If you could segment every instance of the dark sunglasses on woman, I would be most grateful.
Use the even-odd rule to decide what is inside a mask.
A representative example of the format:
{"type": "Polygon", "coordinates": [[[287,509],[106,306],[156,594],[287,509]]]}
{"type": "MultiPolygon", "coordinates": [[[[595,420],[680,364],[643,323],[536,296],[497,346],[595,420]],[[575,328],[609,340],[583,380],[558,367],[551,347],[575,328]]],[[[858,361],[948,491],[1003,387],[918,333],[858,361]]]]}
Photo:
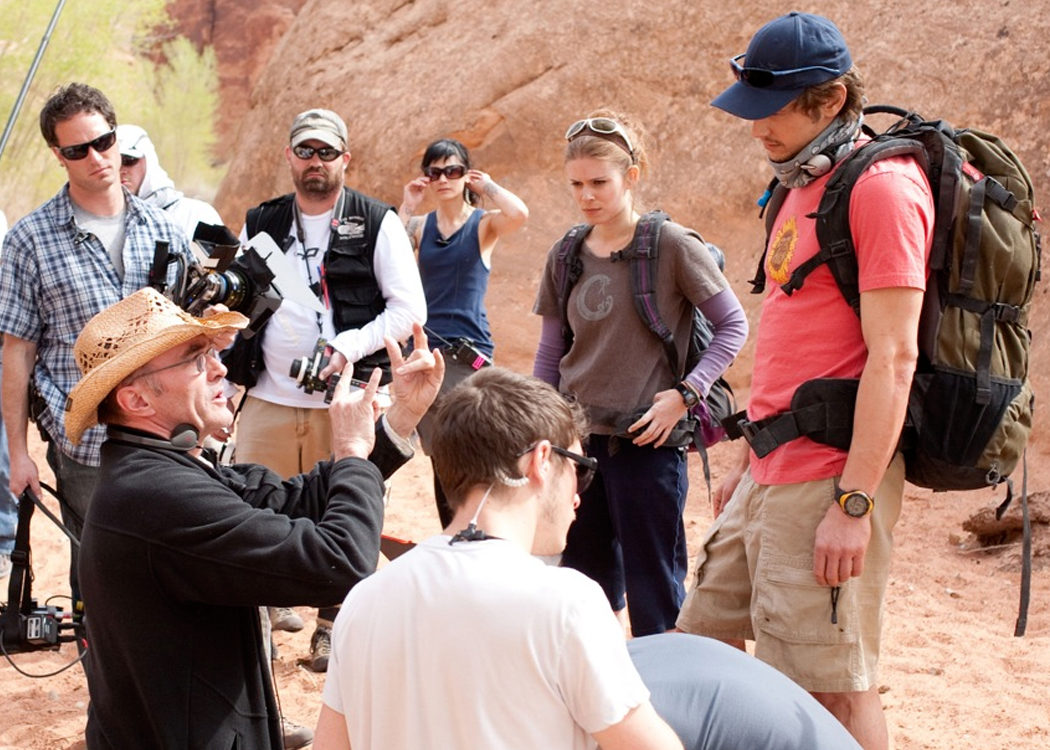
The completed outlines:
{"type": "Polygon", "coordinates": [[[72,161],[76,161],[84,159],[88,154],[89,149],[93,149],[100,154],[105,152],[112,148],[116,141],[117,136],[115,130],[111,130],[88,142],[58,148],[59,153],[67,160],[72,161]]]}
{"type": "Polygon", "coordinates": [[[423,170],[424,175],[431,181],[437,181],[443,175],[450,180],[454,179],[458,179],[464,176],[466,172],[466,166],[456,164],[443,167],[429,166],[423,170]]]}

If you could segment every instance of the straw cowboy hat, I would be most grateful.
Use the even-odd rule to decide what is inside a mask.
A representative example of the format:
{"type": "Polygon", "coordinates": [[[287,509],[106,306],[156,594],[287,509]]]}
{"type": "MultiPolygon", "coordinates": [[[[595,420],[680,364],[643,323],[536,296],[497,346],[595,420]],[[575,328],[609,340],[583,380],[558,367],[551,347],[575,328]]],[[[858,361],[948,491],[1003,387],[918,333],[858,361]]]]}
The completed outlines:
{"type": "Polygon", "coordinates": [[[78,445],[85,430],[98,423],[98,407],[108,394],[129,375],[158,356],[178,345],[202,335],[213,337],[220,334],[245,328],[249,319],[238,312],[223,312],[201,319],[193,317],[152,288],[144,288],[98,313],[85,326],[74,344],[74,359],[83,376],[72,390],[66,402],[66,432],[72,443],[78,445]]]}

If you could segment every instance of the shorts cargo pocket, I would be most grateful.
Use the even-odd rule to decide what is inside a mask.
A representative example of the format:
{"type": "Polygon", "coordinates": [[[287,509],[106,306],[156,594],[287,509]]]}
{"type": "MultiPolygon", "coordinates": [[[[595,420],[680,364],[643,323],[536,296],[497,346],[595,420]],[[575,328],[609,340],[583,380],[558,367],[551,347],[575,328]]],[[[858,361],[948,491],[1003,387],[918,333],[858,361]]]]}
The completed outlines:
{"type": "Polygon", "coordinates": [[[760,570],[756,596],[754,625],[757,630],[789,643],[834,645],[856,643],[858,639],[857,603],[856,598],[857,583],[854,579],[840,587],[834,610],[837,622],[833,623],[832,588],[818,585],[813,575],[811,559],[779,557],[768,561],[760,570]]]}
{"type": "Polygon", "coordinates": [[[750,578],[743,546],[726,522],[727,514],[723,513],[713,524],[698,552],[694,569],[695,579],[681,608],[677,622],[678,627],[687,632],[725,639],[753,639],[751,624],[751,606],[752,596],[750,578]]]}

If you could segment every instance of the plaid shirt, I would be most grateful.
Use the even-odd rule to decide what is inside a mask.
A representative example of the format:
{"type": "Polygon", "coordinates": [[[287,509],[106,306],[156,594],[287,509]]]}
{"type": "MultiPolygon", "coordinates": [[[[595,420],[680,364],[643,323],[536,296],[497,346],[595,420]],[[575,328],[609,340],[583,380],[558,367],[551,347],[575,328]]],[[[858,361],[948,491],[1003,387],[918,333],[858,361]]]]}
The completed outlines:
{"type": "MultiPolygon", "coordinates": [[[[99,448],[106,432],[99,426],[86,431],[79,446],[73,446],[66,436],[64,424],[67,395],[81,376],[72,353],[76,338],[92,316],[126,296],[147,285],[157,239],[169,241],[171,252],[189,257],[188,239],[162,212],[124,191],[126,203],[124,259],[125,275],[122,283],[107,251],[97,237],[81,229],[75,220],[67,184],[57,195],[15,224],[4,239],[0,276],[0,331],[38,344],[33,380],[47,407],[38,417],[38,424],[53,439],[60,450],[78,462],[95,466],[99,465],[99,448]]],[[[169,284],[174,277],[174,268],[169,269],[169,284]]]]}

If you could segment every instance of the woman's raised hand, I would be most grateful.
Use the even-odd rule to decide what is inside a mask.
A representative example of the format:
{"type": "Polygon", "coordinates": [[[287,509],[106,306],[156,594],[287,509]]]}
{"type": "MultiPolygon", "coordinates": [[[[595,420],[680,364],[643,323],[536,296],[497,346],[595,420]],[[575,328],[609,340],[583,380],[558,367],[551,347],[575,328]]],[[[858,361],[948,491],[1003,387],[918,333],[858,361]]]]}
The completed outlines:
{"type": "Polygon", "coordinates": [[[403,191],[403,198],[399,213],[404,219],[414,214],[423,200],[424,195],[427,188],[430,183],[426,177],[421,176],[412,180],[405,185],[403,191]]]}

